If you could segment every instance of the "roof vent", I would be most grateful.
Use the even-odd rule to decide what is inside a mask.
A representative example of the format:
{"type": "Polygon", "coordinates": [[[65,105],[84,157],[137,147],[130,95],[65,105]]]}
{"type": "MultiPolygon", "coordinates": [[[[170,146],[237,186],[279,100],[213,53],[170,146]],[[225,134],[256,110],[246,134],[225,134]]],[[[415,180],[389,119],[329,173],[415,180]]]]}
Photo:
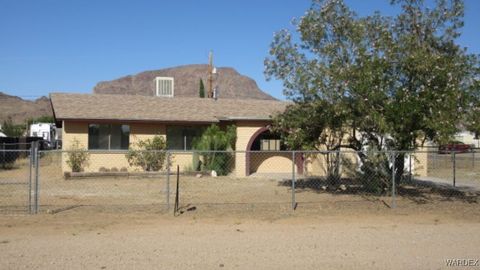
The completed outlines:
{"type": "Polygon", "coordinates": [[[174,95],[174,78],[172,77],[156,77],[154,80],[155,85],[156,89],[155,95],[161,97],[173,97],[174,95]]]}

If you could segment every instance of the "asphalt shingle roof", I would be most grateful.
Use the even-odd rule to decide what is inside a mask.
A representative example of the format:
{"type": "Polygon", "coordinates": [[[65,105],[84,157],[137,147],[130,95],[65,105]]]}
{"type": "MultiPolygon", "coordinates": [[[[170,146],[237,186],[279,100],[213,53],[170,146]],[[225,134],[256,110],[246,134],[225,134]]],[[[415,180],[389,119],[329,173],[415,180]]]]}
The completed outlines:
{"type": "Polygon", "coordinates": [[[280,101],[244,99],[220,99],[216,100],[204,98],[178,97],[171,98],[134,95],[79,94],[63,93],[51,93],[50,97],[55,116],[57,120],[72,120],[76,119],[97,120],[117,120],[171,122],[218,122],[221,120],[261,120],[268,119],[274,114],[283,111],[288,103],[280,101]]]}

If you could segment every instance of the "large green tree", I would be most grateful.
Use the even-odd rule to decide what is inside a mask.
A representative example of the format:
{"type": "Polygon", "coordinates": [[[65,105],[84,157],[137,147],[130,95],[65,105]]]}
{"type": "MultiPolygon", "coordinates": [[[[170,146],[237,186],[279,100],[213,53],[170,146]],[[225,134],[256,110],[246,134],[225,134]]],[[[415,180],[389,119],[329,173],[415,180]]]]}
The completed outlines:
{"type": "MultiPolygon", "coordinates": [[[[395,0],[390,2],[399,8],[399,14],[393,17],[376,12],[370,16],[360,17],[341,0],[315,0],[304,16],[294,21],[296,33],[285,29],[275,34],[269,56],[265,61],[267,77],[283,80],[284,94],[294,102],[284,113],[276,117],[274,127],[290,145],[308,148],[323,146],[330,150],[345,147],[359,151],[367,146],[371,149],[386,150],[414,150],[426,140],[442,143],[449,140],[467,118],[465,113],[473,108],[472,98],[479,90],[475,83],[478,78],[478,57],[468,53],[456,43],[463,25],[464,2],[457,0],[438,0],[433,8],[427,8],[423,0],[395,0]],[[345,140],[327,140],[333,131],[335,136],[342,135],[345,140]]],[[[403,175],[403,157],[402,153],[396,157],[397,176],[403,175]]],[[[362,161],[368,162],[368,155],[358,152],[362,161]]]]}

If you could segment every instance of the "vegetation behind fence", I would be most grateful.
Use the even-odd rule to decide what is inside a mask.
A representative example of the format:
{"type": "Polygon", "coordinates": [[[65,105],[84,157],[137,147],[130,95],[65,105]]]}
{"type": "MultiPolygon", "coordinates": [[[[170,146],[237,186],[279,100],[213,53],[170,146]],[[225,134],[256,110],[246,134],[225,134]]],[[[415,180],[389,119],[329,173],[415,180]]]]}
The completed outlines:
{"type": "Polygon", "coordinates": [[[171,207],[176,196],[177,169],[180,182],[178,192],[180,207],[216,206],[221,208],[236,207],[243,211],[259,205],[268,205],[290,211],[299,207],[315,207],[311,205],[329,205],[338,201],[361,201],[368,197],[377,199],[389,207],[404,207],[412,202],[437,202],[445,199],[466,202],[476,202],[480,191],[480,165],[477,152],[441,154],[435,151],[397,152],[366,151],[361,153],[349,151],[170,151],[136,151],[134,163],[130,151],[43,151],[33,148],[28,151],[0,150],[0,187],[0,211],[6,213],[29,213],[62,211],[66,209],[99,207],[103,209],[112,209],[143,211],[165,211],[171,207]],[[143,166],[146,164],[157,164],[154,166],[143,166]],[[362,160],[358,155],[365,155],[362,160]]]}

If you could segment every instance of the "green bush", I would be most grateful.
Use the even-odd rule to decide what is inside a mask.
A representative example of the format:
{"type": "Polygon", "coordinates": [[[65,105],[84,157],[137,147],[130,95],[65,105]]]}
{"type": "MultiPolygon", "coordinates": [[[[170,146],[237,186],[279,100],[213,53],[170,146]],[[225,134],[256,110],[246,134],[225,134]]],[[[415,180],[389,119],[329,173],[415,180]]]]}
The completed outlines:
{"type": "Polygon", "coordinates": [[[216,171],[217,175],[226,175],[232,170],[231,162],[233,159],[233,153],[231,152],[234,148],[236,137],[236,127],[233,125],[227,127],[226,130],[221,130],[219,126],[213,124],[205,130],[200,138],[194,141],[194,149],[198,150],[203,159],[202,168],[204,170],[216,171]],[[229,152],[213,152],[215,151],[231,151],[229,152]]]}
{"type": "Polygon", "coordinates": [[[20,137],[24,135],[25,131],[25,125],[21,124],[15,124],[11,118],[10,116],[7,120],[4,120],[2,126],[1,124],[1,129],[0,131],[4,133],[7,137],[20,137]]]}
{"type": "Polygon", "coordinates": [[[159,171],[165,168],[166,152],[166,142],[163,136],[157,135],[151,139],[141,140],[136,143],[136,149],[130,148],[126,156],[128,162],[130,166],[136,166],[140,167],[145,171],[159,171]]]}
{"type": "Polygon", "coordinates": [[[84,167],[88,164],[89,158],[89,154],[83,145],[82,146],[78,140],[74,138],[72,144],[68,150],[66,163],[70,167],[72,172],[80,172],[84,170],[84,167]]]}
{"type": "Polygon", "coordinates": [[[370,151],[370,150],[366,152],[366,157],[364,160],[362,165],[358,168],[357,165],[346,159],[341,162],[344,164],[350,177],[357,180],[362,184],[364,191],[378,195],[382,194],[391,187],[391,177],[392,171],[390,167],[390,160],[385,152],[370,151]]]}

